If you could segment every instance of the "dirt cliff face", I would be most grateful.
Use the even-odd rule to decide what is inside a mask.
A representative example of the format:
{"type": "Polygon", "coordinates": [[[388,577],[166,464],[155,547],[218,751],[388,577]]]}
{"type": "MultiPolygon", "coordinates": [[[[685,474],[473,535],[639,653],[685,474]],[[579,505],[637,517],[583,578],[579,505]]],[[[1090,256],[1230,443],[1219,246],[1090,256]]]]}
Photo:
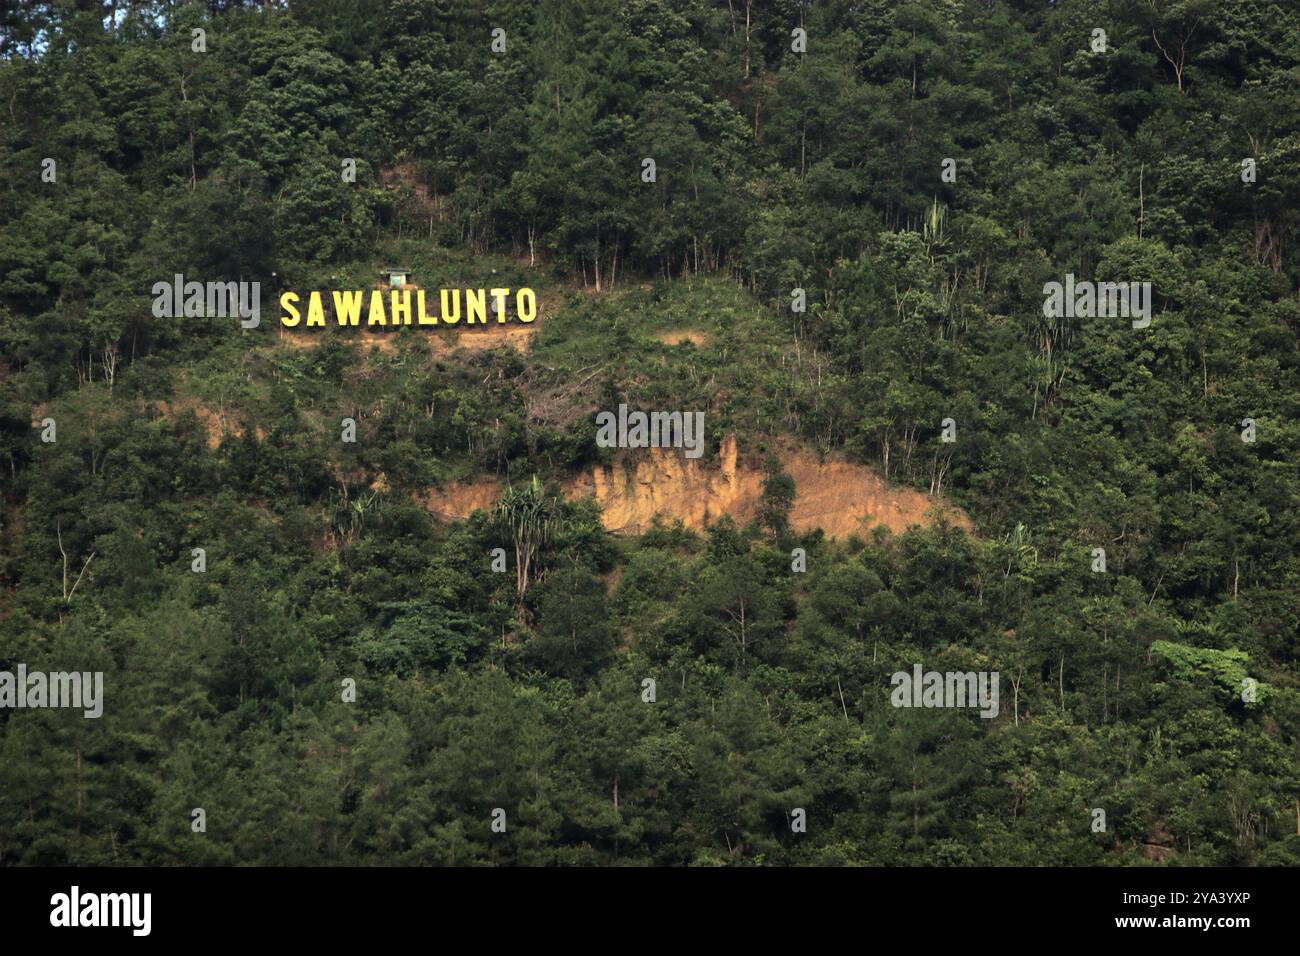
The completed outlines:
{"type": "Polygon", "coordinates": [[[495,478],[479,477],[451,485],[444,489],[432,489],[420,503],[434,515],[445,520],[458,520],[466,518],[475,510],[490,510],[499,498],[501,487],[495,478]]]}
{"type": "MultiPolygon", "coordinates": [[[[613,533],[640,534],[648,530],[655,515],[682,521],[685,526],[699,530],[728,513],[740,524],[752,520],[762,492],[763,472],[759,467],[739,463],[735,436],[729,436],[722,442],[718,463],[686,459],[679,449],[648,449],[632,461],[621,459],[609,466],[597,466],[562,483],[569,498],[594,497],[602,507],[604,526],[613,533]]],[[[829,456],[825,461],[803,449],[781,454],[782,467],[796,482],[796,499],[790,515],[792,527],[799,532],[820,528],[830,537],[864,534],[879,524],[899,533],[911,525],[928,525],[943,511],[953,523],[973,531],[969,518],[958,509],[909,488],[891,486],[869,467],[829,456]]],[[[490,508],[500,490],[493,479],[477,479],[430,492],[423,502],[431,512],[445,518],[464,518],[477,508],[490,508]]]]}

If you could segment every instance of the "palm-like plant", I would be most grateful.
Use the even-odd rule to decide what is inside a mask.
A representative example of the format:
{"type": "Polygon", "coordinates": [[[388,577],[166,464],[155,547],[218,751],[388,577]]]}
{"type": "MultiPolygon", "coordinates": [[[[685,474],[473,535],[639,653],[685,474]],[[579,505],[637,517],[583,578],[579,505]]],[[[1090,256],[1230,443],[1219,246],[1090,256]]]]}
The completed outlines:
{"type": "Polygon", "coordinates": [[[947,205],[940,205],[936,198],[932,203],[922,227],[922,234],[929,258],[933,261],[937,254],[941,254],[946,246],[949,238],[947,219],[947,205]]]}
{"type": "Polygon", "coordinates": [[[531,481],[521,489],[507,488],[496,505],[494,514],[498,524],[510,534],[515,550],[517,600],[522,605],[524,596],[538,565],[542,548],[551,541],[558,525],[558,509],[556,500],[546,495],[539,479],[534,475],[531,481]]]}
{"type": "Polygon", "coordinates": [[[1039,558],[1037,548],[1032,545],[1032,534],[1028,527],[1018,521],[1014,530],[1004,537],[1008,559],[1008,563],[1006,575],[1010,575],[1013,565],[1023,569],[1037,566],[1039,558]]]}

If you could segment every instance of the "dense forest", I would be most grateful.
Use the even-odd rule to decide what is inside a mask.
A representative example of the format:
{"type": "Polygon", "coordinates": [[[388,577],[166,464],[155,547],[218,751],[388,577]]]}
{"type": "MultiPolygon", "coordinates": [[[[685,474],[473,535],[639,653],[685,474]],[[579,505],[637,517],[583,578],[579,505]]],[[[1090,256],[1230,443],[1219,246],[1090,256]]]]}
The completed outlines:
{"type": "Polygon", "coordinates": [[[0,669],[103,671],[105,712],[0,709],[0,864],[1300,865],[1300,9],[1290,0],[257,0],[54,0],[4,5],[0,33],[0,669]],[[753,521],[659,522],[645,534],[610,534],[595,500],[563,494],[565,476],[636,453],[598,448],[594,414],[618,407],[707,410],[706,464],[730,435],[767,474],[753,521]],[[409,266],[420,286],[530,286],[542,311],[527,347],[431,348],[428,330],[287,337],[276,319],[280,289],[365,288],[387,263],[409,266]],[[970,517],[835,537],[788,520],[800,490],[781,458],[793,447],[855,461],[970,517]],[[1001,674],[1001,713],[892,707],[889,675],[916,666],[1001,674]],[[262,284],[263,322],[154,316],[150,287],[175,275],[262,284]],[[1045,316],[1043,287],[1066,277],[1152,283],[1152,322],[1045,316]],[[428,492],[495,475],[505,490],[496,503],[451,520],[425,507],[428,492]],[[671,329],[700,330],[699,341],[663,342],[671,329]]]}

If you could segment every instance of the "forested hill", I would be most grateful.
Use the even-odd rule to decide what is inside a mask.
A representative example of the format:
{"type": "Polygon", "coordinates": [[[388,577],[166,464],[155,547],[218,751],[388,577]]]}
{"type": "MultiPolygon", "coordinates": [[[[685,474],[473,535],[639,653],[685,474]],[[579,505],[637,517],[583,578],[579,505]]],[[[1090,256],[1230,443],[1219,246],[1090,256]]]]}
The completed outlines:
{"type": "Polygon", "coordinates": [[[0,671],[103,671],[103,714],[0,706],[0,864],[1300,864],[1300,242],[1300,8],[1288,0],[866,0],[860,3],[726,0],[307,0],[199,2],[62,0],[3,5],[0,48],[0,671]],[[620,407],[705,412],[705,468],[734,438],[763,479],[751,516],[609,533],[594,499],[570,493],[574,475],[639,457],[596,446],[595,413],[620,407]],[[384,266],[407,267],[420,287],[535,288],[541,308],[532,332],[469,343],[432,330],[287,332],[279,323],[281,290],[370,288],[384,266]],[[960,506],[962,519],[835,536],[798,522],[794,454],[872,469],[898,489],[960,506]],[[262,322],[156,316],[151,289],[175,276],[261,285],[262,322]],[[890,675],[924,670],[1000,674],[999,712],[893,706],[890,675]],[[1149,322],[1047,309],[1046,288],[1076,282],[1150,284],[1149,322]],[[445,520],[428,502],[488,476],[506,492],[462,520],[445,520]]]}

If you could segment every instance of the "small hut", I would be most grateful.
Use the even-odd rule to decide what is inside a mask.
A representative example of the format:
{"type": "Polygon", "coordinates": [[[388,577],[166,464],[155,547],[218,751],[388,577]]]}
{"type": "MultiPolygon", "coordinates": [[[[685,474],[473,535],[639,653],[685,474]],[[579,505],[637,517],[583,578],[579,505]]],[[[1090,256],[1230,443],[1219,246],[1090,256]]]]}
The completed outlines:
{"type": "Polygon", "coordinates": [[[380,269],[377,287],[381,289],[403,290],[418,288],[411,280],[411,270],[405,267],[395,266],[388,266],[380,269]]]}

